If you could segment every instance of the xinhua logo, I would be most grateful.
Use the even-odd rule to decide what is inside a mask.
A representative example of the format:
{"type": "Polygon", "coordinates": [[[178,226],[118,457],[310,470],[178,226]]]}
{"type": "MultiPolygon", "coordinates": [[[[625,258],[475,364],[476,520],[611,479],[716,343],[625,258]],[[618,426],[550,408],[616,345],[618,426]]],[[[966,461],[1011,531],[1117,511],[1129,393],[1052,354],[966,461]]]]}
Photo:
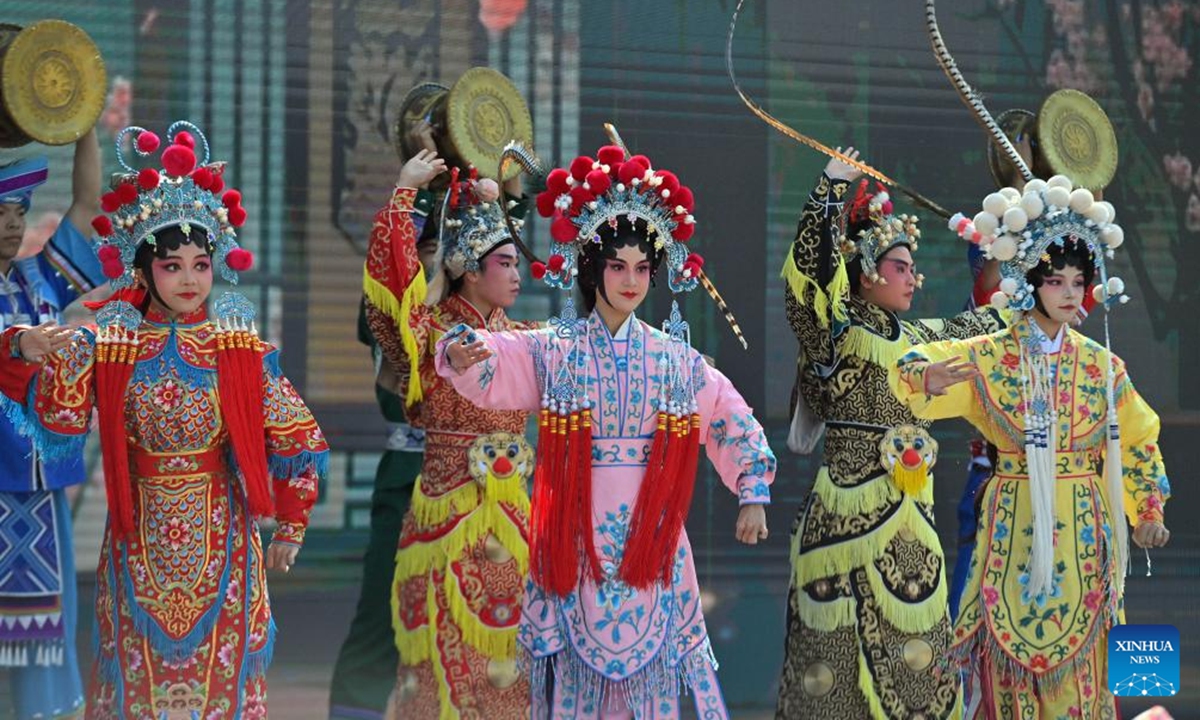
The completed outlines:
{"type": "Polygon", "coordinates": [[[1108,684],[1111,691],[1118,696],[1166,697],[1175,695],[1179,691],[1180,679],[1180,636],[1177,629],[1170,625],[1119,625],[1112,628],[1108,640],[1108,684]]]}

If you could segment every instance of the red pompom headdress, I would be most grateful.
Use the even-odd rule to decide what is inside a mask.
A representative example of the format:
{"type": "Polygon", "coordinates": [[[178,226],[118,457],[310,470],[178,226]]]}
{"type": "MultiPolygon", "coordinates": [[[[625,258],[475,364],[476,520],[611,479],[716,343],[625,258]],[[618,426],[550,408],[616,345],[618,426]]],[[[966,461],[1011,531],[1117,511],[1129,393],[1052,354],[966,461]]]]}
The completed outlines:
{"type": "MultiPolygon", "coordinates": [[[[154,242],[154,232],[177,225],[188,235],[195,226],[206,229],[216,268],[225,279],[236,284],[238,272],[250,269],[254,257],[236,244],[236,229],[247,220],[238,190],[222,192],[224,163],[209,163],[208,141],[194,125],[180,120],[167,132],[175,141],[161,153],[162,171],[152,167],[136,170],[127,163],[122,151],[125,137],[136,132],[132,145],[139,156],[148,156],[160,148],[159,136],[138,127],[127,128],[116,137],[118,159],[127,172],[114,178],[113,190],[100,198],[104,213],[91,221],[98,238],[97,255],[115,290],[108,300],[90,305],[96,310],[95,388],[105,480],[112,530],[118,538],[127,538],[135,529],[135,507],[124,416],[126,395],[138,357],[138,330],[147,298],[144,290],[134,286],[133,262],[141,242],[154,242]],[[204,153],[198,168],[195,150],[198,138],[204,153]]],[[[273,512],[264,444],[262,345],[254,329],[254,306],[241,295],[227,293],[215,303],[217,342],[217,387],[223,417],[251,513],[265,517],[273,512]]]]}

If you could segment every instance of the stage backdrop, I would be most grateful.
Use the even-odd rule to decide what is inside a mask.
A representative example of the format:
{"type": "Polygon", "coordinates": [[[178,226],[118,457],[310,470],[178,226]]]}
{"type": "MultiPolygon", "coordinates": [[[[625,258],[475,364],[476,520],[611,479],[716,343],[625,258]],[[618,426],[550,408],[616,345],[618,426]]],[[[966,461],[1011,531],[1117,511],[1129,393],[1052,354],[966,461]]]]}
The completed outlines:
{"type": "MultiPolygon", "coordinates": [[[[391,133],[399,101],[413,83],[452,80],[472,65],[490,65],[507,73],[526,97],[534,118],[537,150],[546,160],[565,162],[606,142],[601,123],[615,122],[630,146],[679,174],[697,195],[697,245],[752,345],[744,352],[706,297],[683,299],[695,344],[714,358],[760,412],[780,459],[768,544],[748,549],[732,540],[736,503],[705,469],[689,523],[726,691],[733,705],[769,704],[781,659],[788,530],[815,472],[816,458],[789,455],[785,443],[797,345],[785,323],[780,270],[800,209],[825,160],[766,127],[740,105],[725,73],[724,46],[733,0],[588,1],[578,0],[138,0],[102,3],[85,0],[7,1],[0,21],[22,23],[58,16],[85,27],[104,53],[110,80],[108,107],[100,123],[107,170],[114,170],[113,134],[129,122],[162,132],[174,119],[189,118],[203,128],[252,214],[240,237],[261,259],[241,288],[259,305],[267,338],[283,346],[283,367],[310,402],[336,450],[334,471],[321,499],[310,548],[326,543],[350,559],[359,549],[343,530],[365,528],[371,478],[385,434],[372,398],[369,355],[355,340],[363,251],[373,212],[387,199],[399,171],[391,133]],[[480,21],[480,10],[516,12],[512,24],[480,21]]],[[[1168,511],[1173,547],[1155,554],[1155,579],[1144,579],[1138,562],[1127,603],[1131,620],[1173,622],[1189,637],[1198,625],[1185,603],[1200,587],[1193,571],[1200,529],[1188,521],[1197,508],[1186,469],[1200,466],[1200,379],[1200,289],[1200,139],[1186,122],[1197,115],[1200,8],[1177,1],[963,0],[941,4],[942,29],[963,70],[996,112],[1015,106],[1033,110],[1057,87],[1075,87],[1094,95],[1113,119],[1121,149],[1120,173],[1105,195],[1116,205],[1127,240],[1114,264],[1134,299],[1110,318],[1115,348],[1128,362],[1139,389],[1163,416],[1163,445],[1177,494],[1168,511]]],[[[803,3],[773,0],[748,3],[733,51],[742,83],[771,112],[831,145],[856,145],[867,160],[953,209],[971,213],[993,187],[984,162],[985,138],[934,63],[918,2],[803,3]]],[[[933,216],[923,215],[924,235],[917,261],[928,278],[913,315],[938,317],[961,309],[969,287],[964,248],[933,216]]],[[[968,427],[949,422],[934,428],[944,450],[938,466],[939,526],[951,565],[956,551],[954,509],[962,483],[968,427]]],[[[37,197],[32,223],[68,204],[70,148],[51,149],[53,178],[37,197]]],[[[542,319],[558,307],[559,298],[529,281],[514,316],[542,319]]],[[[1180,707],[1200,707],[1200,674],[1187,659],[1180,707]]],[[[660,287],[643,317],[661,323],[670,299],[660,287]]],[[[535,250],[545,252],[547,233],[542,221],[530,224],[535,250]]],[[[5,161],[37,152],[28,147],[0,154],[5,161]]],[[[1104,331],[1098,315],[1083,328],[1095,337],[1104,331]]]]}

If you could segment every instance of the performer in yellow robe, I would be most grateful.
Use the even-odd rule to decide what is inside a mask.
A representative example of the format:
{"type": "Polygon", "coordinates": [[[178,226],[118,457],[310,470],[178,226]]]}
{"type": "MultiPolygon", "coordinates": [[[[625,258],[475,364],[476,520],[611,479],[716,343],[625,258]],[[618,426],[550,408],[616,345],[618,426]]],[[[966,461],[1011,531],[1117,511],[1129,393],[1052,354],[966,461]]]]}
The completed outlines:
{"type": "Polygon", "coordinates": [[[1116,718],[1116,702],[1107,688],[1106,648],[1109,629],[1123,620],[1122,593],[1128,558],[1126,518],[1135,528],[1132,539],[1142,547],[1164,545],[1170,536],[1163,524],[1163,504],[1170,492],[1157,443],[1160,420],[1134,389],[1122,362],[1103,346],[1068,328],[1094,275],[1099,277],[1098,299],[1112,305],[1124,288],[1120,279],[1105,277],[1104,255],[1123,239],[1110,205],[1093,201],[1090,191],[1071,188],[1070,179],[1060,176],[986,200],[984,214],[952,221],[964,236],[979,232],[981,248],[1002,261],[1000,287],[991,302],[1026,312],[1011,328],[988,336],[920,345],[900,360],[891,377],[894,392],[920,418],[964,417],[999,449],[994,477],[984,489],[975,547],[950,656],[970,669],[968,718],[1116,718]]]}

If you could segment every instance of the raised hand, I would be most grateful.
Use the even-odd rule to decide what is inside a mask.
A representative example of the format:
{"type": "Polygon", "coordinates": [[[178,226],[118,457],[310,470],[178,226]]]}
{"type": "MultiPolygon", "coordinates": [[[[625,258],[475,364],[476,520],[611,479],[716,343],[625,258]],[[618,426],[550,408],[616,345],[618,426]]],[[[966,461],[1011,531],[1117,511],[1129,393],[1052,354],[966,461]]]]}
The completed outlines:
{"type": "Polygon", "coordinates": [[[30,363],[42,363],[46,357],[71,344],[76,328],[69,326],[61,326],[51,320],[37,326],[21,332],[18,336],[18,346],[22,359],[30,363]]]}
{"type": "Polygon", "coordinates": [[[959,383],[973,379],[981,374],[973,363],[958,363],[962,356],[955,356],[936,363],[928,363],[925,372],[925,390],[929,395],[940,396],[946,394],[947,389],[959,383]]]}
{"type": "Polygon", "coordinates": [[[444,159],[438,157],[435,150],[424,149],[420,151],[405,163],[402,167],[397,185],[401,187],[418,188],[424,188],[438,175],[447,170],[444,159]]]}
{"type": "Polygon", "coordinates": [[[472,366],[493,356],[492,352],[486,347],[485,343],[472,333],[463,337],[461,341],[450,343],[447,347],[446,352],[452,368],[461,373],[472,366]]]}
{"type": "MultiPolygon", "coordinates": [[[[826,175],[832,179],[852,182],[857,179],[863,174],[861,170],[854,166],[844,162],[837,158],[831,158],[828,163],[824,171],[826,175]]],[[[840,147],[836,149],[857,162],[860,152],[852,147],[847,147],[844,151],[840,147]]]]}

